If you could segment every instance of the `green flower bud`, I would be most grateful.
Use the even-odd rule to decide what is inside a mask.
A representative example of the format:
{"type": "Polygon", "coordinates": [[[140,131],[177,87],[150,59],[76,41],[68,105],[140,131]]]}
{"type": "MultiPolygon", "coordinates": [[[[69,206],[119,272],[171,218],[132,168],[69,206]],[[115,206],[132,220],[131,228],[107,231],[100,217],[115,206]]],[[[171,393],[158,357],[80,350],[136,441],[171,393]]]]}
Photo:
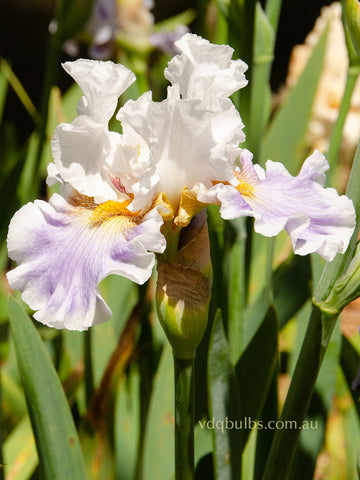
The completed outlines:
{"type": "MultiPolygon", "coordinates": [[[[345,15],[346,23],[351,40],[353,44],[358,55],[360,56],[360,4],[359,0],[346,0],[345,11],[345,15]]],[[[351,50],[348,45],[349,54],[350,60],[352,59],[351,50]]]]}
{"type": "Polygon", "coordinates": [[[180,248],[171,261],[163,261],[159,257],[158,264],[158,276],[156,296],[157,310],[160,322],[171,345],[175,356],[184,359],[194,358],[196,349],[202,338],[206,328],[208,316],[208,309],[211,297],[212,273],[206,216],[201,215],[193,218],[189,226],[182,230],[180,238],[180,248]]]}
{"type": "Polygon", "coordinates": [[[355,253],[355,255],[345,273],[338,278],[334,284],[327,298],[323,301],[317,301],[315,298],[314,302],[322,311],[332,315],[338,315],[343,309],[346,306],[352,301],[360,296],[360,246],[358,243],[355,253]]]}

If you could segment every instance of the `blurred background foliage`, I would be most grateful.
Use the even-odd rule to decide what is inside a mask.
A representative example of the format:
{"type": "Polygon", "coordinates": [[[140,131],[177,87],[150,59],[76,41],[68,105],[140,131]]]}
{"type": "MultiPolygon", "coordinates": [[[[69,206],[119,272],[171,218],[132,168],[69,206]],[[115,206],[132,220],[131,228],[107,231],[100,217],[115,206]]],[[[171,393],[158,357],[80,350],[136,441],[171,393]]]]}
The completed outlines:
{"type": "MultiPolygon", "coordinates": [[[[320,136],[310,132],[319,95],[317,88],[326,65],[326,50],[330,41],[330,17],[324,19],[324,27],[313,42],[303,65],[292,78],[288,75],[290,58],[294,45],[303,44],[321,10],[330,1],[292,0],[281,1],[156,1],[150,10],[139,1],[118,0],[116,18],[105,15],[108,27],[103,42],[93,43],[99,30],[88,25],[96,2],[81,0],[36,1],[2,0],[0,9],[0,285],[1,436],[2,452],[0,479],[171,479],[174,473],[173,432],[173,377],[171,353],[156,317],[153,298],[155,278],[142,288],[121,277],[111,276],[102,282],[101,289],[114,314],[112,320],[85,333],[53,330],[30,321],[31,313],[15,291],[7,307],[8,284],[4,273],[11,267],[6,250],[6,232],[11,217],[21,205],[36,198],[47,198],[55,189],[45,187],[46,167],[51,159],[50,139],[58,122],[72,122],[81,93],[61,68],[60,63],[74,58],[95,56],[122,62],[136,73],[138,80],[121,98],[121,103],[151,88],[155,101],[167,95],[163,70],[169,59],[169,32],[181,32],[186,27],[216,43],[229,43],[249,65],[249,88],[232,98],[246,123],[247,145],[256,155],[254,159],[262,163],[268,158],[283,162],[293,175],[321,136],[323,150],[326,154],[345,86],[335,86],[340,99],[327,98],[333,113],[325,118],[320,136]]],[[[196,411],[195,437],[196,479],[261,479],[274,432],[270,430],[201,427],[210,420],[276,420],[282,407],[306,329],[312,291],[319,278],[324,263],[317,257],[293,257],[287,239],[281,234],[275,241],[252,234],[251,221],[242,219],[224,223],[214,206],[207,210],[215,281],[208,328],[197,354],[195,391],[196,411]]],[[[290,479],[357,479],[360,407],[358,393],[350,388],[359,367],[359,302],[354,302],[345,310],[333,333],[308,411],[309,430],[303,430],[291,471],[290,479]]],[[[332,182],[343,194],[360,131],[355,125],[355,143],[345,139],[334,156],[332,182]]],[[[345,112],[359,115],[357,103],[345,112]]]]}

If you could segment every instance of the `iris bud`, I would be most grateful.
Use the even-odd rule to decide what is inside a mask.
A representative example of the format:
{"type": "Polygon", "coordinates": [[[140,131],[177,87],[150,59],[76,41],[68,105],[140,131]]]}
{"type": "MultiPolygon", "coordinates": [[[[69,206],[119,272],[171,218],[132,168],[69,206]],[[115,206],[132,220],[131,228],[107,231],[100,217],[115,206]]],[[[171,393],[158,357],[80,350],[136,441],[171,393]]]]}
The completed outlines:
{"type": "Polygon", "coordinates": [[[179,249],[172,259],[167,261],[158,260],[158,276],[156,296],[157,310],[160,322],[171,345],[175,356],[184,359],[194,358],[196,349],[202,338],[206,328],[208,316],[208,309],[211,297],[212,273],[207,224],[205,210],[195,217],[188,226],[182,230],[179,242],[179,249]]]}

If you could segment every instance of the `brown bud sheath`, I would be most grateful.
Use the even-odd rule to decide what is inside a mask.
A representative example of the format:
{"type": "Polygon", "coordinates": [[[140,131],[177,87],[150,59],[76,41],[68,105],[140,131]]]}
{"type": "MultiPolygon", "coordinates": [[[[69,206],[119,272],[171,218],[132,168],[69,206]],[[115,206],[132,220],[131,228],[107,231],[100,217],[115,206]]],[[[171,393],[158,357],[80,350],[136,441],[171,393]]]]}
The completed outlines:
{"type": "Polygon", "coordinates": [[[184,228],[181,233],[179,243],[179,249],[170,261],[163,262],[160,257],[158,261],[158,276],[156,298],[158,315],[167,337],[173,348],[174,355],[179,358],[193,358],[197,347],[201,340],[207,326],[208,309],[211,297],[212,277],[212,272],[207,224],[205,210],[194,217],[188,227],[184,228]]]}

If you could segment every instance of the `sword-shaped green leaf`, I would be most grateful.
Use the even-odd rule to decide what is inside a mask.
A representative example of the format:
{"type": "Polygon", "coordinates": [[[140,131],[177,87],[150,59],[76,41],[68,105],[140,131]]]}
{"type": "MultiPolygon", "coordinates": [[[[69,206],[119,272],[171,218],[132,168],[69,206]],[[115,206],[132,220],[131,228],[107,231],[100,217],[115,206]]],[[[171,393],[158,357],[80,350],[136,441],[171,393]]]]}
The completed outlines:
{"type": "Polygon", "coordinates": [[[40,466],[46,479],[61,480],[73,478],[79,480],[86,479],[84,463],[78,437],[70,410],[61,384],[45,347],[32,323],[20,305],[13,297],[9,297],[8,303],[11,329],[20,373],[26,397],[39,457],[40,466]]]}
{"type": "Polygon", "coordinates": [[[38,457],[35,445],[33,433],[32,431],[29,417],[26,415],[17,425],[5,441],[3,449],[4,453],[5,475],[8,480],[27,480],[30,478],[38,464],[38,457]]]}
{"type": "Polygon", "coordinates": [[[145,434],[143,477],[144,480],[160,479],[168,480],[173,477],[174,467],[174,385],[173,362],[170,344],[165,344],[155,378],[148,416],[147,427],[145,434]]]}
{"type": "Polygon", "coordinates": [[[220,310],[214,320],[209,347],[208,370],[209,409],[210,419],[204,426],[212,431],[213,435],[214,454],[213,458],[215,475],[216,480],[234,480],[240,478],[241,470],[241,455],[244,444],[243,439],[243,430],[234,425],[242,422],[239,387],[237,381],[235,370],[231,362],[230,351],[225,335],[220,310]]]}
{"type": "Polygon", "coordinates": [[[283,163],[292,174],[296,174],[298,170],[299,165],[303,160],[301,155],[299,159],[299,147],[303,141],[309,121],[319,79],[321,74],[327,39],[328,28],[327,27],[321,36],[305,69],[296,85],[289,94],[285,102],[275,116],[265,136],[262,146],[260,163],[264,164],[267,159],[283,163]]]}

